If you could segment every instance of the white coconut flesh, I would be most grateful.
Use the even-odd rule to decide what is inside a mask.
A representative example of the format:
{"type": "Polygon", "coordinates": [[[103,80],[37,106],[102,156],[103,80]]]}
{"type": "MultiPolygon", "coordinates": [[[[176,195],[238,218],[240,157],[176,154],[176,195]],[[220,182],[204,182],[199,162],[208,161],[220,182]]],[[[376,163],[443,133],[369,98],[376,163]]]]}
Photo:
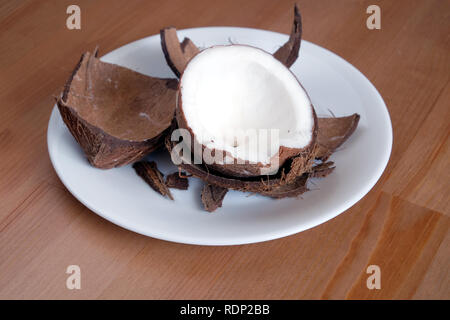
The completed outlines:
{"type": "Polygon", "coordinates": [[[260,49],[243,45],[231,45],[227,46],[216,46],[203,50],[190,61],[183,73],[180,84],[180,94],[182,111],[188,126],[193,133],[197,142],[211,149],[227,151],[233,158],[266,165],[278,154],[280,145],[289,148],[302,149],[310,144],[313,134],[314,121],[313,108],[307,94],[292,72],[270,54],[260,49]]]}

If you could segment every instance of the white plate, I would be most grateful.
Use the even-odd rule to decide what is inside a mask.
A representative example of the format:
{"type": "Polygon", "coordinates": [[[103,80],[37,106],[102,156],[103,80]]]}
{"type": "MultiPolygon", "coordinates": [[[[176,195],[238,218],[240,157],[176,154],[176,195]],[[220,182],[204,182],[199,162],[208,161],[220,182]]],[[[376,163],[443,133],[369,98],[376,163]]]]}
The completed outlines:
{"type": "MultiPolygon", "coordinates": [[[[338,166],[333,173],[324,179],[314,179],[311,191],[296,199],[275,200],[261,196],[232,191],[227,194],[222,207],[212,214],[203,210],[200,198],[202,184],[198,179],[190,178],[190,187],[188,191],[173,190],[175,202],[164,198],[151,189],[134,171],[130,165],[120,168],[108,170],[99,170],[89,165],[82,152],[64,124],[55,105],[49,122],[48,133],[48,148],[52,163],[60,179],[71,193],[89,209],[108,220],[129,230],[155,238],[182,243],[208,245],[231,245],[257,242],[274,239],[294,234],[313,227],[333,218],[349,208],[362,198],[376,183],[388,162],[392,145],[392,129],[389,114],[381,96],[367,78],[346,61],[329,51],[307,41],[302,41],[300,57],[291,68],[307,90],[319,116],[330,115],[329,109],[337,116],[349,115],[356,112],[362,115],[357,130],[332,158],[338,166]]],[[[179,37],[189,36],[198,46],[205,47],[217,44],[237,43],[248,44],[273,52],[288,39],[287,35],[262,30],[226,27],[211,27],[180,30],[179,37]]],[[[101,60],[125,66],[148,75],[160,77],[173,77],[162,54],[159,34],[126,45],[103,56],[101,60]]],[[[165,173],[177,171],[164,151],[149,157],[156,160],[160,169],[165,173]]]]}

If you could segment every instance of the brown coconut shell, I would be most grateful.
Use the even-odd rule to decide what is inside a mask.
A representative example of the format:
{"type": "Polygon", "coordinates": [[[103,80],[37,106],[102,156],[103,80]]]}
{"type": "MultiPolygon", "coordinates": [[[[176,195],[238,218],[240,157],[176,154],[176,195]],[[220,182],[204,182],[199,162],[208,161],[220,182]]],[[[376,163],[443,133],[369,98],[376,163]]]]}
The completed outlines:
{"type": "Polygon", "coordinates": [[[292,28],[290,36],[288,41],[273,54],[275,58],[282,62],[286,67],[290,68],[294,64],[298,57],[301,44],[302,34],[302,21],[300,11],[295,3],[294,10],[294,19],[292,28]]]}
{"type": "Polygon", "coordinates": [[[228,191],[228,190],[229,189],[218,186],[206,183],[203,188],[201,194],[201,199],[203,204],[206,211],[211,212],[215,211],[217,208],[222,207],[222,203],[224,198],[228,191]]]}
{"type": "Polygon", "coordinates": [[[61,95],[56,101],[63,120],[76,140],[83,149],[88,160],[95,167],[105,169],[121,166],[138,160],[164,143],[164,139],[174,115],[177,83],[176,79],[162,79],[150,77],[120,66],[103,62],[96,57],[96,51],[93,55],[87,51],[81,58],[68,80],[61,95]]]}
{"type": "Polygon", "coordinates": [[[137,162],[132,165],[138,175],[154,190],[159,193],[163,196],[168,196],[172,201],[173,199],[170,191],[168,187],[164,181],[164,177],[163,173],[158,170],[156,162],[151,162],[144,161],[140,162],[137,162]]]}
{"type": "Polygon", "coordinates": [[[356,113],[352,115],[343,117],[318,118],[318,123],[319,129],[317,139],[318,149],[315,157],[325,162],[332,153],[348,139],[354,132],[360,120],[360,115],[356,113]]]}
{"type": "Polygon", "coordinates": [[[172,27],[162,29],[160,32],[161,45],[166,61],[168,65],[178,78],[180,77],[190,59],[197,54],[199,50],[192,41],[188,38],[184,38],[183,42],[180,44],[179,40],[177,35],[176,28],[172,27]]]}

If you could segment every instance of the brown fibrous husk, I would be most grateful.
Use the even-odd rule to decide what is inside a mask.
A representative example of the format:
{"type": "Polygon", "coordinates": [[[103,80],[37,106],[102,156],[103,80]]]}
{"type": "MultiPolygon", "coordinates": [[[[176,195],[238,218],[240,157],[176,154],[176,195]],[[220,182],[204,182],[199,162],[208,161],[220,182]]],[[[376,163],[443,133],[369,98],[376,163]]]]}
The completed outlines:
{"type": "Polygon", "coordinates": [[[155,162],[141,161],[142,162],[137,162],[132,165],[138,175],[154,190],[164,196],[168,196],[172,201],[173,199],[170,191],[168,187],[164,181],[164,177],[163,173],[159,171],[155,162]]]}
{"type": "Polygon", "coordinates": [[[62,94],[56,101],[63,120],[76,140],[83,149],[88,160],[95,167],[105,169],[121,166],[138,160],[162,145],[174,115],[177,84],[177,79],[163,79],[150,77],[120,66],[103,62],[96,57],[96,52],[92,54],[88,52],[83,55],[72,73],[65,86],[62,94]]]}
{"type": "Polygon", "coordinates": [[[290,197],[297,197],[302,194],[309,190],[306,185],[309,177],[308,173],[305,173],[295,178],[292,182],[288,183],[283,183],[266,191],[262,190],[258,193],[262,195],[267,196],[278,199],[290,197]]]}

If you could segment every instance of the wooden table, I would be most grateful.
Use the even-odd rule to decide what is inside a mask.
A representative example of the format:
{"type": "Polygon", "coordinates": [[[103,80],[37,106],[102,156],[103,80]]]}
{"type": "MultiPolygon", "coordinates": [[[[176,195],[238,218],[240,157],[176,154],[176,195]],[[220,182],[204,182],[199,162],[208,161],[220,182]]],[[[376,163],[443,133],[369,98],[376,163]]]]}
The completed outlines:
{"type": "Polygon", "coordinates": [[[98,44],[103,54],[136,39],[158,33],[162,26],[173,25],[180,29],[200,26],[223,25],[259,28],[288,33],[291,27],[293,1],[220,1],[91,1],[36,1],[2,0],[0,7],[0,298],[73,298],[234,299],[379,298],[450,299],[449,175],[450,71],[450,0],[359,1],[302,0],[300,4],[304,23],[304,38],[335,52],[357,67],[374,83],[388,105],[394,129],[394,145],[389,165],[379,182],[364,199],[336,218],[315,228],[283,239],[243,246],[211,247],[176,244],[145,237],[118,227],[89,211],[66,190],[52,168],[47,151],[46,138],[47,125],[54,101],[80,54],[98,44]],[[66,29],[66,6],[76,3],[81,7],[81,30],[66,29]],[[381,8],[381,30],[368,30],[366,7],[376,2],[381,8]],[[73,264],[81,266],[81,290],[68,290],[66,268],[73,264]],[[381,270],[381,290],[369,290],[366,285],[368,265],[378,265],[381,270]]]}

